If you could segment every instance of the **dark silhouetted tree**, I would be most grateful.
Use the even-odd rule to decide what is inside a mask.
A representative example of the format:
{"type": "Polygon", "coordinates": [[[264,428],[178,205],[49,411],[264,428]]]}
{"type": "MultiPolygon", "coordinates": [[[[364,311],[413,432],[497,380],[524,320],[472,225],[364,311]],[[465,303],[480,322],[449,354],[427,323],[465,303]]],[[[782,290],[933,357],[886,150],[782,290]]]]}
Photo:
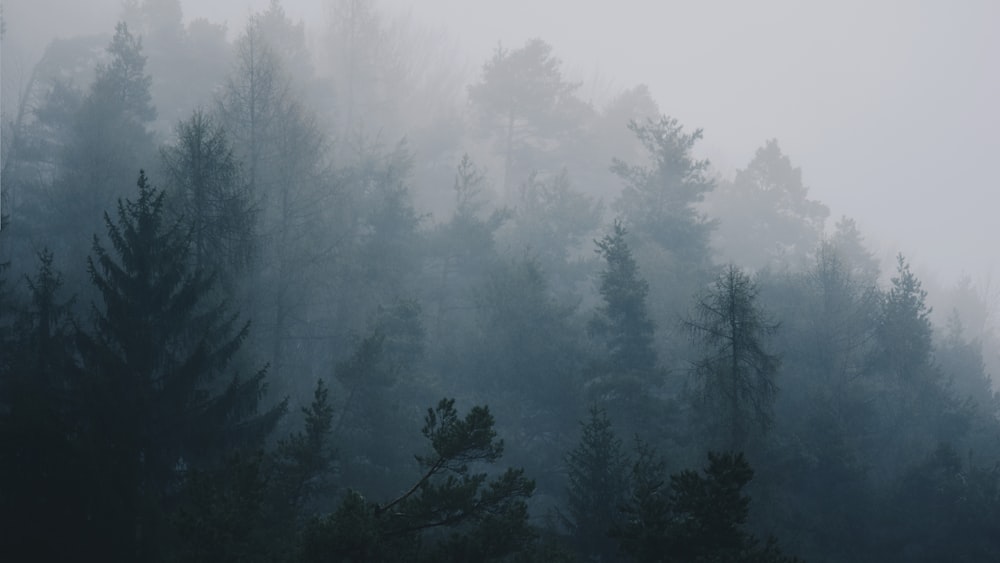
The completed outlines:
{"type": "Polygon", "coordinates": [[[452,400],[445,399],[427,413],[422,433],[430,442],[432,451],[427,455],[416,457],[423,473],[412,486],[394,499],[384,503],[372,503],[356,492],[350,490],[334,513],[311,521],[303,534],[300,556],[302,561],[396,561],[400,560],[459,561],[500,559],[530,549],[536,534],[527,523],[526,499],[533,493],[534,485],[520,470],[510,469],[492,479],[485,473],[474,473],[472,465],[497,462],[503,451],[503,442],[497,439],[492,415],[486,407],[474,407],[463,417],[459,416],[452,400]],[[450,535],[434,534],[438,529],[451,531],[450,535]]]}
{"type": "Polygon", "coordinates": [[[623,450],[621,441],[614,432],[609,418],[603,409],[593,405],[587,424],[581,423],[582,432],[579,444],[566,455],[567,495],[567,523],[579,552],[589,557],[598,556],[611,560],[618,548],[609,535],[620,520],[620,510],[625,502],[628,485],[628,460],[623,450]]]}
{"type": "Polygon", "coordinates": [[[609,369],[621,373],[649,374],[655,369],[657,358],[651,344],[656,328],[647,311],[646,298],[649,290],[647,282],[640,276],[638,265],[626,240],[627,231],[621,222],[616,221],[610,234],[596,242],[597,252],[605,261],[605,267],[600,276],[599,292],[604,301],[589,324],[589,331],[593,336],[603,339],[607,346],[609,369]]]}
{"type": "Polygon", "coordinates": [[[745,527],[749,512],[750,498],[742,491],[753,477],[753,471],[742,454],[708,454],[709,464],[703,475],[693,470],[686,470],[669,476],[669,485],[665,477],[662,464],[648,447],[640,444],[638,458],[634,467],[632,496],[624,511],[624,521],[615,534],[624,552],[641,562],[676,562],[701,561],[779,563],[796,561],[781,553],[773,537],[762,545],[745,527]]]}
{"type": "Polygon", "coordinates": [[[709,410],[715,432],[728,449],[739,450],[745,446],[753,424],[761,431],[767,430],[772,421],[772,406],[776,390],[774,378],[781,361],[765,348],[765,339],[776,331],[778,325],[769,320],[757,301],[758,291],[756,285],[750,277],[735,266],[730,265],[716,280],[712,287],[697,301],[692,316],[683,322],[695,345],[700,346],[701,354],[692,366],[702,400],[709,410]]]}
{"type": "Polygon", "coordinates": [[[92,501],[104,511],[93,515],[103,523],[104,551],[125,559],[145,559],[153,554],[162,523],[157,506],[178,489],[185,468],[210,466],[227,446],[259,444],[284,411],[284,402],[258,415],[258,405],[265,389],[263,369],[247,379],[230,374],[231,364],[247,334],[249,324],[237,325],[236,315],[228,313],[224,304],[209,302],[213,278],[191,267],[191,239],[178,223],[166,224],[163,193],[150,186],[144,173],[140,173],[136,198],[119,202],[117,223],[105,214],[110,251],[94,237],[93,256],[88,259],[89,271],[102,302],[93,306],[93,332],[77,333],[84,373],[80,394],[84,402],[92,501]]]}

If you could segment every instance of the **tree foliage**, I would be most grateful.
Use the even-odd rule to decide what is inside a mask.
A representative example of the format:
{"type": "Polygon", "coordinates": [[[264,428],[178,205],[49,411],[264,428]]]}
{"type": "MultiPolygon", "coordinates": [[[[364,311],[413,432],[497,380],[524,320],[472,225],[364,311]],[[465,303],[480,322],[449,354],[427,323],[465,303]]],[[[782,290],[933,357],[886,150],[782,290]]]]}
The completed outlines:
{"type": "Polygon", "coordinates": [[[777,388],[774,379],[779,366],[779,358],[765,349],[765,338],[777,331],[777,325],[771,321],[757,303],[757,286],[748,275],[731,265],[717,279],[710,290],[697,301],[693,315],[683,323],[694,343],[702,349],[702,354],[692,365],[702,400],[708,408],[716,428],[729,448],[738,449],[746,444],[750,423],[762,430],[766,430],[772,422],[772,405],[777,388]]]}

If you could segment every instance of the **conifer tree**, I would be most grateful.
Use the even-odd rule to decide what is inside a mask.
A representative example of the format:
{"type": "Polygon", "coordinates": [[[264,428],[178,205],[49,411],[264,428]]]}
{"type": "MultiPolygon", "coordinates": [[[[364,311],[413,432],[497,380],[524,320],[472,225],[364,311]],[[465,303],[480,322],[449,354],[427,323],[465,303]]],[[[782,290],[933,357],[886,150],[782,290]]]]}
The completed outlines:
{"type": "Polygon", "coordinates": [[[582,425],[582,434],[579,444],[566,456],[568,487],[567,491],[568,511],[567,522],[579,551],[588,554],[600,554],[606,557],[612,557],[617,549],[608,536],[618,521],[620,505],[624,504],[627,486],[627,472],[628,460],[622,449],[622,442],[615,434],[605,410],[593,405],[590,410],[588,423],[582,425]]]}
{"type": "Polygon", "coordinates": [[[209,465],[225,446],[255,444],[267,434],[284,410],[284,402],[259,416],[256,409],[265,389],[263,369],[247,379],[230,374],[230,366],[249,330],[248,324],[237,325],[237,315],[227,312],[225,304],[209,302],[213,278],[190,267],[190,236],[175,224],[165,224],[164,193],[150,186],[144,172],[140,172],[136,200],[119,201],[117,223],[105,213],[110,250],[94,236],[93,255],[88,260],[90,277],[102,300],[93,306],[93,332],[78,332],[84,375],[82,385],[94,505],[101,507],[108,545],[102,548],[122,559],[144,559],[151,555],[157,533],[159,504],[177,488],[185,469],[209,465]]]}
{"type": "Polygon", "coordinates": [[[31,553],[37,559],[70,560],[88,535],[85,507],[75,472],[82,460],[73,436],[80,430],[75,397],[76,373],[74,362],[72,299],[63,297],[62,276],[53,266],[53,254],[46,249],[37,254],[40,262],[36,275],[25,277],[29,300],[19,307],[0,301],[0,523],[5,532],[0,540],[0,549],[5,553],[31,553]],[[52,529],[61,529],[60,542],[46,541],[52,529]]]}
{"type": "Polygon", "coordinates": [[[737,267],[730,265],[716,280],[712,287],[697,301],[693,315],[683,322],[693,341],[702,348],[702,354],[694,363],[692,367],[702,394],[701,398],[710,409],[715,431],[729,449],[738,450],[745,446],[752,424],[763,431],[770,427],[772,416],[772,406],[776,389],[774,378],[780,364],[780,358],[766,350],[764,339],[778,330],[777,324],[772,322],[757,303],[758,290],[754,281],[737,267]]]}
{"type": "Polygon", "coordinates": [[[610,368],[618,373],[649,373],[656,367],[656,354],[652,347],[652,341],[656,326],[647,311],[646,298],[649,290],[648,283],[640,277],[638,266],[626,239],[627,231],[620,221],[615,221],[612,232],[597,242],[597,252],[606,262],[605,270],[601,272],[599,291],[604,301],[589,325],[590,334],[603,338],[607,344],[610,368]]]}

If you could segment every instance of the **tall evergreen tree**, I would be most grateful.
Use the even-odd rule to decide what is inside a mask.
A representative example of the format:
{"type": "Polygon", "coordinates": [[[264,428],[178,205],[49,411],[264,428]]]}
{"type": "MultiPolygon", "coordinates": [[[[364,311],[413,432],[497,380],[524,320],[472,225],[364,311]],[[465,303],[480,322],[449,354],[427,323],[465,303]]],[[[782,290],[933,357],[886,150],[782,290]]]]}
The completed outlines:
{"type": "Polygon", "coordinates": [[[228,280],[245,270],[249,265],[254,253],[256,231],[257,209],[253,206],[250,193],[244,184],[233,150],[224,129],[199,109],[189,119],[178,124],[176,130],[176,143],[163,149],[161,154],[172,193],[171,204],[191,232],[194,267],[200,270],[214,269],[228,280]]]}
{"type": "Polygon", "coordinates": [[[657,360],[652,344],[656,326],[647,312],[646,299],[649,290],[648,283],[640,276],[638,265],[626,240],[627,231],[620,221],[616,221],[610,234],[596,242],[598,252],[607,264],[600,275],[599,291],[604,301],[589,325],[590,334],[603,339],[607,345],[610,369],[622,373],[635,373],[648,374],[655,368],[657,360]]]}
{"type": "Polygon", "coordinates": [[[72,299],[63,297],[62,276],[54,269],[52,254],[44,249],[39,255],[40,262],[36,275],[26,278],[30,298],[10,320],[1,318],[15,312],[13,304],[0,302],[0,438],[0,525],[5,531],[0,540],[0,548],[4,553],[27,555],[34,559],[63,560],[74,558],[91,531],[77,473],[82,458],[74,436],[80,431],[74,357],[72,299]],[[58,542],[48,541],[53,528],[63,531],[58,542]]]}
{"type": "Polygon", "coordinates": [[[926,303],[927,294],[919,280],[912,272],[906,259],[900,253],[897,257],[897,274],[891,280],[891,286],[883,298],[879,325],[876,331],[876,336],[878,343],[875,360],[877,366],[888,371],[894,376],[904,380],[910,380],[927,376],[931,361],[933,332],[930,317],[932,310],[926,303]]]}
{"type": "Polygon", "coordinates": [[[626,499],[628,480],[628,460],[622,448],[622,443],[613,430],[606,412],[597,406],[592,406],[586,424],[581,423],[582,433],[578,445],[566,455],[568,524],[574,540],[580,552],[589,556],[597,555],[611,560],[616,552],[616,545],[610,538],[611,531],[619,522],[619,512],[626,499]]]}
{"type": "Polygon", "coordinates": [[[777,324],[770,321],[757,302],[758,291],[756,285],[748,275],[731,264],[718,278],[710,290],[697,301],[693,315],[683,322],[694,343],[702,348],[703,354],[693,363],[693,371],[698,380],[702,399],[709,407],[714,419],[715,431],[728,449],[741,450],[746,444],[751,423],[764,431],[771,425],[772,406],[776,389],[774,377],[780,364],[779,358],[766,350],[764,339],[777,330],[777,324]]]}
{"type": "Polygon", "coordinates": [[[649,120],[644,123],[630,122],[629,127],[644,146],[653,166],[632,165],[615,158],[612,169],[626,184],[616,205],[626,224],[641,241],[655,244],[672,255],[672,269],[703,269],[710,261],[709,237],[716,223],[708,219],[696,207],[716,185],[708,174],[708,160],[695,160],[691,154],[694,144],[703,137],[701,129],[687,134],[676,119],[663,116],[658,120],[649,120]]]}
{"type": "Polygon", "coordinates": [[[164,193],[150,186],[144,173],[140,173],[136,200],[119,201],[117,223],[105,214],[110,251],[94,236],[93,256],[88,259],[90,276],[102,300],[93,306],[93,332],[78,332],[84,375],[82,386],[92,498],[95,515],[106,526],[97,539],[106,543],[100,548],[120,559],[143,560],[152,557],[160,525],[161,503],[175,491],[185,468],[209,465],[225,446],[259,443],[284,411],[284,402],[259,415],[256,407],[265,389],[263,369],[247,379],[228,374],[232,362],[248,332],[248,324],[238,325],[236,315],[228,313],[224,304],[208,302],[213,279],[190,265],[191,239],[177,224],[165,224],[164,193]]]}

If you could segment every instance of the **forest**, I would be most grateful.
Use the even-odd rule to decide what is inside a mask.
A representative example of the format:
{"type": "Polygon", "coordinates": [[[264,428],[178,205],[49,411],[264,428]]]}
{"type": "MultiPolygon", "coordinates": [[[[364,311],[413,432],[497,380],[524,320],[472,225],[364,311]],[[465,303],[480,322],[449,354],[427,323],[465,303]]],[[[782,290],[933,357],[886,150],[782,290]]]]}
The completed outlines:
{"type": "Polygon", "coordinates": [[[1000,561],[1000,400],[990,376],[1000,365],[989,294],[966,278],[934,299],[902,253],[887,263],[871,249],[857,222],[811,197],[800,170],[772,138],[730,177],[696,154],[706,132],[669,116],[644,85],[623,89],[604,104],[590,103],[545,39],[498,47],[467,83],[421,27],[387,17],[373,1],[338,0],[317,41],[274,0],[239,29],[183,15],[180,0],[126,0],[113,30],[54,40],[3,108],[0,274],[0,551],[6,561],[504,561],[771,562],[1000,561]]]}

